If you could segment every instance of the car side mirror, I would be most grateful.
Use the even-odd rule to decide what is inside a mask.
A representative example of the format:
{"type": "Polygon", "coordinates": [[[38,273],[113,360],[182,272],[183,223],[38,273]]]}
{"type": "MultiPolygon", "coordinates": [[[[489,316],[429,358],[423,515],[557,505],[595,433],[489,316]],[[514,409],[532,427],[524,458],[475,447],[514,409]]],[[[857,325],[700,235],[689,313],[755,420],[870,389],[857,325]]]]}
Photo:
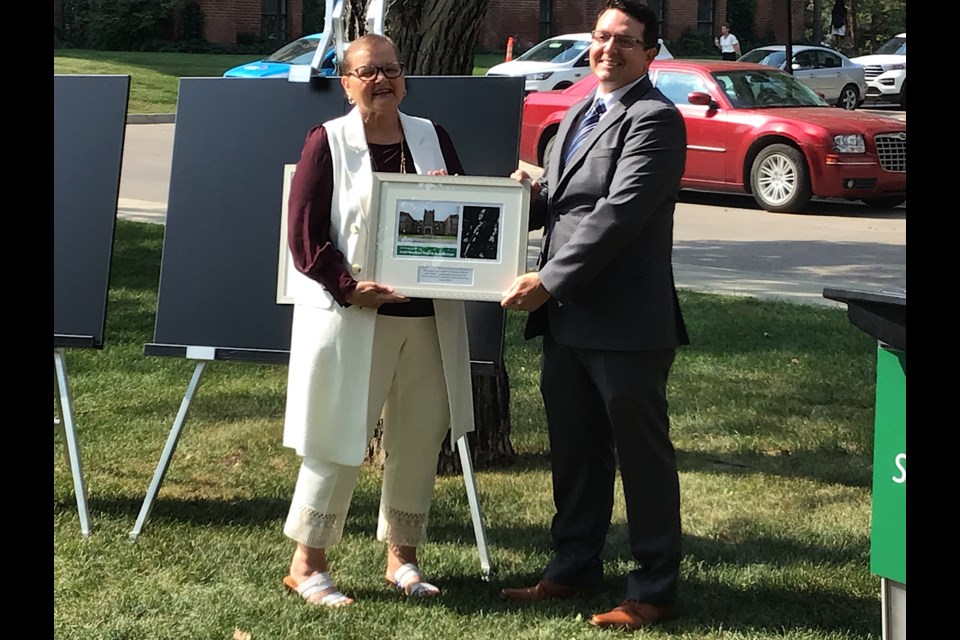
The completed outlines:
{"type": "Polygon", "coordinates": [[[796,70],[800,70],[802,68],[800,64],[795,62],[793,63],[792,64],[792,69],[796,70]]]}
{"type": "Polygon", "coordinates": [[[696,91],[688,94],[687,99],[690,104],[701,106],[707,106],[714,109],[719,106],[708,93],[696,91]]]}

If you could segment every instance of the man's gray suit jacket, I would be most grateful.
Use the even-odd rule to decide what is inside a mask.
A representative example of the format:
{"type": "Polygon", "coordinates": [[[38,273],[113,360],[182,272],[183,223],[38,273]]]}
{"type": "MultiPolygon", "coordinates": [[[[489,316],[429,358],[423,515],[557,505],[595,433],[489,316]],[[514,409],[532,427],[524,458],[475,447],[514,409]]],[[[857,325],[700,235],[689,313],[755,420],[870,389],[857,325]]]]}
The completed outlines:
{"type": "Polygon", "coordinates": [[[689,342],[677,299],[672,268],[672,251],[674,211],[686,158],[686,130],[680,111],[645,77],[612,107],[561,171],[561,159],[568,134],[592,102],[594,94],[570,108],[561,123],[541,182],[541,196],[531,208],[530,229],[545,228],[539,267],[540,281],[553,297],[529,317],[526,332],[528,338],[548,332],[557,342],[571,347],[627,351],[672,348],[689,342]]]}

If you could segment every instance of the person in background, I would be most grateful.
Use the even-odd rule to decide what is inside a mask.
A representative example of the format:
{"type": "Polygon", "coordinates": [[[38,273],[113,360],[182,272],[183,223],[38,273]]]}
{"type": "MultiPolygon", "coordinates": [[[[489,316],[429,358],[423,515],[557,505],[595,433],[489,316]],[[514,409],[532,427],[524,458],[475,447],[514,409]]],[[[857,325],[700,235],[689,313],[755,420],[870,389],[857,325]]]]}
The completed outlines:
{"type": "MultiPolygon", "coordinates": [[[[680,486],[668,415],[667,380],[678,347],[689,342],[674,283],[672,257],[674,213],[686,159],[686,131],[683,117],[675,105],[653,86],[647,70],[658,50],[659,23],[653,11],[634,0],[607,0],[590,35],[589,63],[598,81],[597,90],[565,113],[542,178],[531,184],[530,229],[545,228],[538,270],[518,277],[500,302],[504,308],[530,312],[524,337],[542,336],[541,387],[549,435],[555,513],[550,530],[554,551],[536,586],[502,589],[501,598],[520,604],[567,598],[602,587],[604,566],[602,552],[613,512],[616,471],[619,466],[625,501],[630,551],[638,566],[627,575],[625,597],[613,610],[593,615],[588,622],[598,627],[634,630],[675,616],[681,556],[680,486]]],[[[526,182],[531,177],[519,168],[511,177],[526,182]]]]}
{"type": "Polygon", "coordinates": [[[725,23],[721,25],[721,36],[715,39],[715,45],[720,49],[721,53],[722,59],[727,60],[737,60],[741,55],[741,51],[740,44],[736,36],[730,32],[729,25],[725,23]]]}
{"type": "Polygon", "coordinates": [[[474,427],[468,337],[463,301],[406,298],[385,285],[367,279],[366,246],[377,239],[367,224],[374,171],[439,175],[464,172],[448,133],[437,124],[398,111],[406,90],[404,70],[394,43],[387,37],[370,34],[354,40],[343,61],[341,83],[352,111],[314,128],[308,134],[292,179],[289,200],[288,244],[296,266],[294,308],[283,441],[303,458],[283,533],[297,543],[284,585],[312,604],[335,607],[355,602],[339,590],[331,578],[326,549],[340,542],[348,509],[373,430],[382,414],[385,458],[376,538],[387,545],[385,579],[408,597],[429,598],[441,591],[421,578],[416,549],[425,540],[440,447],[449,428],[453,443],[474,427]]]}

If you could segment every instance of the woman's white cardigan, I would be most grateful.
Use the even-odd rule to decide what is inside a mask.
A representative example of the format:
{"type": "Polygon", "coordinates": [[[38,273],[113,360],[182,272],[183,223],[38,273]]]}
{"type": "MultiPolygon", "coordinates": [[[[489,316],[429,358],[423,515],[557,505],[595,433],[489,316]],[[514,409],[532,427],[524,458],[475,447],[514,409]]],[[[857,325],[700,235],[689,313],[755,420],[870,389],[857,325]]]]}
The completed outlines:
{"type": "MultiPolygon", "coordinates": [[[[377,311],[366,308],[339,306],[321,284],[296,271],[290,276],[295,305],[291,343],[283,444],[296,450],[301,455],[353,466],[361,465],[367,450],[368,417],[367,412],[373,341],[377,311]],[[321,310],[319,324],[297,323],[297,310],[301,305],[321,310]]],[[[330,232],[332,242],[342,251],[349,269],[356,280],[365,280],[367,242],[375,242],[375,231],[369,227],[367,214],[371,198],[373,171],[359,111],[355,108],[345,116],[325,123],[334,169],[330,232]]],[[[434,308],[450,411],[451,445],[474,427],[470,364],[464,302],[436,299],[434,308]]],[[[418,175],[446,168],[433,122],[400,113],[402,127],[418,175]]]]}

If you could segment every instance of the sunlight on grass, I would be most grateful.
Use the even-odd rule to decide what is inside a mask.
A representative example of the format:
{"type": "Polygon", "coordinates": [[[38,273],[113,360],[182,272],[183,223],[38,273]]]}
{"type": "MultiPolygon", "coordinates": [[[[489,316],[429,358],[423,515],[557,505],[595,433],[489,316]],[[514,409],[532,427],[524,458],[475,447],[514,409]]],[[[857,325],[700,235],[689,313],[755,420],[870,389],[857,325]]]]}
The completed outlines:
{"type": "MultiPolygon", "coordinates": [[[[273,638],[519,638],[611,638],[584,623],[591,613],[612,606],[623,596],[623,575],[633,568],[619,483],[605,557],[607,575],[602,592],[592,597],[519,608],[499,600],[499,588],[532,583],[550,557],[549,527],[553,512],[546,427],[539,391],[539,341],[522,341],[523,315],[508,313],[506,351],[511,387],[512,442],[518,457],[506,468],[477,471],[477,480],[495,574],[483,582],[463,477],[445,474],[438,479],[430,523],[430,542],[420,549],[425,575],[445,590],[438,602],[408,604],[383,583],[384,548],[375,538],[381,471],[366,465],[358,483],[342,543],[329,551],[339,587],[358,598],[357,606],[335,611],[308,607],[281,589],[293,546],[281,533],[300,460],[280,443],[287,369],[250,363],[212,363],[202,382],[147,527],[134,545],[127,541],[193,369],[189,360],[143,356],[143,345],[152,338],[163,228],[118,220],[107,321],[107,345],[102,351],[68,350],[67,357],[94,531],[88,540],[81,539],[72,479],[59,432],[54,435],[54,636],[59,639],[137,639],[231,638],[235,629],[247,630],[254,640],[273,638]]],[[[880,636],[879,579],[868,571],[875,343],[848,324],[843,311],[682,292],[681,300],[694,341],[678,352],[669,391],[682,494],[684,540],[679,619],[644,632],[643,638],[679,640],[874,640],[880,636]]]]}

